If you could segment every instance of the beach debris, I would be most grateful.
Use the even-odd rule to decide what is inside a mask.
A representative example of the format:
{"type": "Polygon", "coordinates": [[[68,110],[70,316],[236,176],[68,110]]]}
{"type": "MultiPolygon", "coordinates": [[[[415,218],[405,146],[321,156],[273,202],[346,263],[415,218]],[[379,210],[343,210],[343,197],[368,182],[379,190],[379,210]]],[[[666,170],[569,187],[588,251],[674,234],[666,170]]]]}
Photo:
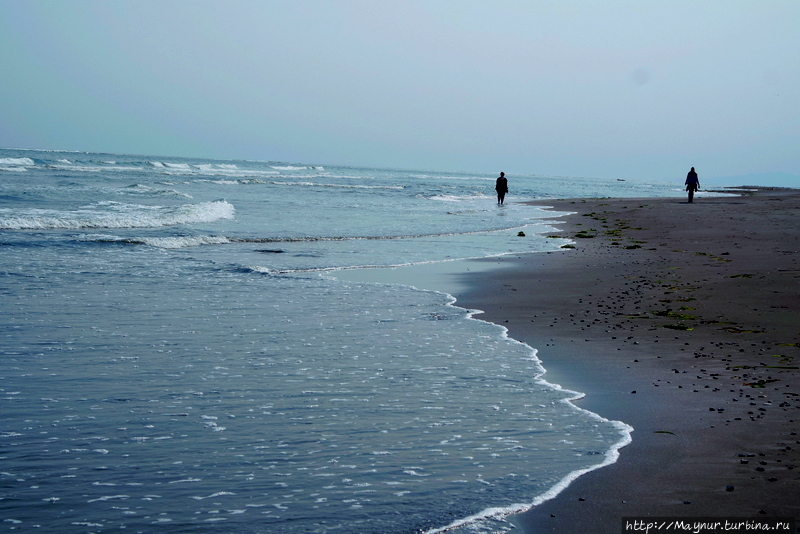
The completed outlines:
{"type": "Polygon", "coordinates": [[[690,331],[694,329],[684,324],[676,323],[678,324],[670,324],[660,325],[664,328],[667,328],[675,330],[688,331],[690,331]]]}
{"type": "Polygon", "coordinates": [[[524,237],[526,235],[523,231],[519,231],[517,235],[517,236],[522,237],[524,237]]]}
{"type": "MultiPolygon", "coordinates": [[[[765,388],[766,383],[770,383],[780,381],[779,379],[769,379],[763,380],[763,379],[756,382],[746,382],[742,385],[749,386],[753,388],[765,388]]],[[[759,410],[765,411],[763,408],[759,410]]]]}
{"type": "MultiPolygon", "coordinates": [[[[709,258],[717,261],[726,262],[731,262],[731,260],[703,252],[695,252],[694,254],[696,255],[705,256],[709,258]]],[[[748,277],[752,275],[747,275],[748,277]]]]}
{"type": "Polygon", "coordinates": [[[696,320],[698,317],[687,314],[683,314],[674,312],[668,308],[667,310],[659,311],[651,311],[650,313],[657,316],[670,318],[682,320],[696,320]]]}

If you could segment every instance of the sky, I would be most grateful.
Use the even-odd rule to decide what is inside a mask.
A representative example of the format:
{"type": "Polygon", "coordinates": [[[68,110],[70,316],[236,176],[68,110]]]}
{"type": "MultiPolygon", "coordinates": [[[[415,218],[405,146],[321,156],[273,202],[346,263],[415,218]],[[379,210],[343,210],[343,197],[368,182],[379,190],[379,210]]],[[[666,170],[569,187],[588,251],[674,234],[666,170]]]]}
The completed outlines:
{"type": "Polygon", "coordinates": [[[692,165],[702,177],[781,173],[800,176],[800,3],[796,0],[709,1],[371,0],[70,0],[0,0],[0,147],[98,151],[120,153],[460,171],[495,172],[630,179],[681,179],[692,165]]]}

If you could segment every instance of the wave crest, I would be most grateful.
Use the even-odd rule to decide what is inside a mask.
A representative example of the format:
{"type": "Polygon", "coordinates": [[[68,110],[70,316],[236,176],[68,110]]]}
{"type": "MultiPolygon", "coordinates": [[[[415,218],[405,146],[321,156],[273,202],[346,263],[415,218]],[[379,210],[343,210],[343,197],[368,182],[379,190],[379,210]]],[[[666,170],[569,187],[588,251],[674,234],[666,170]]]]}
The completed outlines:
{"type": "Polygon", "coordinates": [[[175,206],[148,206],[106,201],[97,203],[87,207],[72,211],[36,209],[0,209],[0,229],[80,229],[103,228],[154,228],[174,225],[213,222],[222,219],[233,219],[235,214],[235,208],[228,202],[221,200],[217,201],[175,206]]]}
{"type": "Polygon", "coordinates": [[[5,166],[34,166],[35,164],[33,160],[24,156],[23,158],[0,158],[0,165],[5,166]]]}

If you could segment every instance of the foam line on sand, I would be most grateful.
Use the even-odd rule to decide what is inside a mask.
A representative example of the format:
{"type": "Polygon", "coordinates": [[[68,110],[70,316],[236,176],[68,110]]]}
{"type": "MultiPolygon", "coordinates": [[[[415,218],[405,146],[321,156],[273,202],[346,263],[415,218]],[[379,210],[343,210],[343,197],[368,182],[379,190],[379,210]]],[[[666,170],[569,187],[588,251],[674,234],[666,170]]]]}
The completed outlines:
{"type": "Polygon", "coordinates": [[[608,419],[622,421],[634,427],[632,443],[620,451],[618,462],[580,477],[555,498],[509,519],[524,532],[619,533],[622,517],[800,517],[800,295],[800,190],[752,188],[742,196],[696,198],[694,204],[678,198],[554,200],[536,202],[573,215],[560,218],[556,234],[575,247],[552,252],[478,260],[498,268],[461,273],[470,290],[459,295],[457,306],[485,311],[479,318],[508,327],[509,336],[537,348],[549,381],[587,395],[575,403],[608,419]]]}

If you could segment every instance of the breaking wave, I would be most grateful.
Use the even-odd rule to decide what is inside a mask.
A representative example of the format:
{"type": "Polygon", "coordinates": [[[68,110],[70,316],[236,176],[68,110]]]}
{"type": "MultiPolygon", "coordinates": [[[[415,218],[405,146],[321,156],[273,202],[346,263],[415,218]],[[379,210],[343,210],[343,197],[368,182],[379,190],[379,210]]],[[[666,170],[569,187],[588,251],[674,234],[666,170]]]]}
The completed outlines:
{"type": "Polygon", "coordinates": [[[235,214],[235,208],[227,201],[217,201],[175,206],[149,206],[107,201],[100,202],[75,210],[36,209],[32,208],[22,209],[10,208],[0,209],[0,229],[77,229],[100,228],[153,228],[185,224],[213,222],[222,219],[233,219],[235,214]]]}

